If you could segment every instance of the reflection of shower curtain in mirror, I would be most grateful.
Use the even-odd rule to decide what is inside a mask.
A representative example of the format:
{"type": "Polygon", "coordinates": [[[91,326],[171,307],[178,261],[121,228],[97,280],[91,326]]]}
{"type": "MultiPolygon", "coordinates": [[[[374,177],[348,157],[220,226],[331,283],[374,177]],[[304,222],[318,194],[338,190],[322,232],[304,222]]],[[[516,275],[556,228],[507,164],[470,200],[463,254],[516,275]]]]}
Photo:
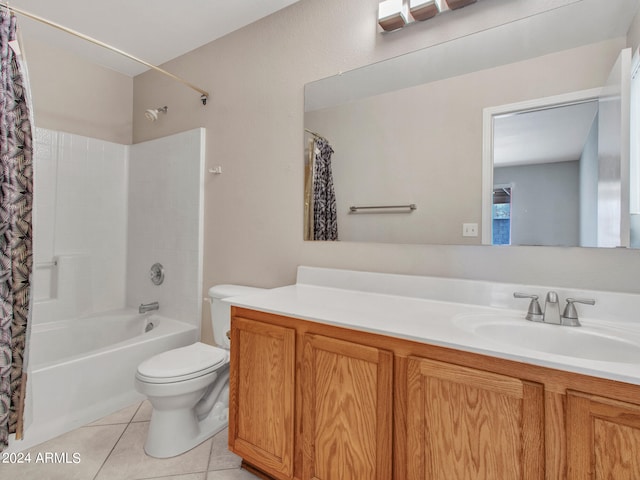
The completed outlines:
{"type": "Polygon", "coordinates": [[[311,146],[307,164],[305,168],[305,240],[338,240],[336,201],[331,166],[331,157],[333,150],[326,139],[315,137],[311,146]]]}
{"type": "Polygon", "coordinates": [[[27,374],[23,370],[23,358],[27,341],[30,292],[30,280],[32,268],[32,203],[33,199],[32,138],[28,87],[23,64],[20,59],[16,43],[16,18],[3,7],[0,11],[0,243],[0,451],[7,447],[9,434],[16,433],[16,438],[20,439],[22,435],[22,417],[27,374]]]}

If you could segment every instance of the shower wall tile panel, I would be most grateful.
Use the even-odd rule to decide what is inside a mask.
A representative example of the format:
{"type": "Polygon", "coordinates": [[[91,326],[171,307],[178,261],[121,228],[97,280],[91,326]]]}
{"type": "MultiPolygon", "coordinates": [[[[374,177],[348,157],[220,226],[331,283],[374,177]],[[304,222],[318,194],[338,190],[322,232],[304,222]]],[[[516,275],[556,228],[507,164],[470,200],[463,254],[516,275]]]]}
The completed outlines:
{"type": "MultiPolygon", "coordinates": [[[[34,235],[33,239],[34,257],[34,264],[38,265],[50,263],[54,257],[54,233],[56,213],[56,192],[57,148],[58,138],[56,132],[36,128],[34,156],[34,190],[35,194],[34,203],[34,235]]],[[[34,300],[36,301],[52,298],[55,294],[55,280],[52,276],[54,272],[50,267],[34,268],[34,300]]]]}
{"type": "Polygon", "coordinates": [[[131,146],[129,188],[129,222],[127,276],[127,304],[131,306],[158,301],[162,315],[184,321],[199,327],[201,315],[203,235],[202,231],[204,152],[204,129],[198,129],[131,146]],[[157,287],[150,281],[149,269],[156,262],[162,263],[165,268],[165,282],[157,287]]]}
{"type": "Polygon", "coordinates": [[[56,195],[57,145],[57,135],[53,132],[41,129],[36,129],[34,154],[35,162],[34,189],[37,195],[34,207],[36,216],[34,242],[34,261],[38,263],[50,262],[54,255],[54,235],[56,195]]]}
{"type": "Polygon", "coordinates": [[[50,262],[57,256],[76,255],[87,259],[80,262],[60,262],[57,268],[36,268],[34,284],[35,298],[42,303],[34,309],[34,322],[38,323],[61,319],[60,315],[80,316],[84,314],[122,308],[125,296],[127,211],[128,146],[108,142],[72,134],[36,128],[34,257],[37,264],[50,262]],[[90,296],[80,303],[77,298],[63,299],[58,297],[59,292],[74,296],[90,296]],[[81,306],[77,309],[59,308],[59,302],[81,306]],[[72,273],[55,271],[76,264],[72,273]],[[57,285],[61,281],[69,285],[57,285]]]}

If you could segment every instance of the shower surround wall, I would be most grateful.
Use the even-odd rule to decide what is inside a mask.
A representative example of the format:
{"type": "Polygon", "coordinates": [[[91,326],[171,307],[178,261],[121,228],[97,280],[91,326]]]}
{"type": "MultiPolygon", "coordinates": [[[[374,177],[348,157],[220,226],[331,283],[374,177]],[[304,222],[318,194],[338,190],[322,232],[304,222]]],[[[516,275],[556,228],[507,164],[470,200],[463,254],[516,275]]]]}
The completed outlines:
{"type": "Polygon", "coordinates": [[[128,259],[127,266],[127,304],[132,306],[158,301],[162,315],[196,325],[199,329],[202,304],[200,297],[202,289],[203,213],[204,129],[195,129],[186,132],[138,144],[132,146],[129,173],[128,259]],[[156,287],[150,280],[149,271],[151,266],[159,261],[165,268],[165,279],[162,285],[156,287]]]}
{"type": "Polygon", "coordinates": [[[129,147],[105,141],[40,128],[36,128],[35,149],[34,280],[34,323],[43,323],[77,317],[91,313],[122,308],[125,303],[126,250],[127,240],[127,186],[129,147]]]}
{"type": "Polygon", "coordinates": [[[197,129],[137,145],[127,146],[71,134],[36,128],[35,179],[34,254],[35,264],[33,324],[76,318],[94,313],[120,309],[154,301],[160,301],[161,314],[199,327],[201,314],[202,242],[202,215],[203,129],[197,129]],[[149,269],[155,261],[165,265],[166,279],[161,287],[154,286],[149,279],[149,269]]]}

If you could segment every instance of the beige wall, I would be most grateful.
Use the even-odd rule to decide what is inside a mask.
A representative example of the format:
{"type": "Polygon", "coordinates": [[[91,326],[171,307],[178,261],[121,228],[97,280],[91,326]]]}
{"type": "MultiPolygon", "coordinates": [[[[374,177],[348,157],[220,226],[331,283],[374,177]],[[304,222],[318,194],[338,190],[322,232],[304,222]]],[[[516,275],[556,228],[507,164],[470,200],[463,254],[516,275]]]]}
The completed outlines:
{"type": "Polygon", "coordinates": [[[638,12],[633,19],[629,29],[628,36],[628,41],[627,46],[631,48],[635,51],[640,44],[640,12],[638,12]]]}
{"type": "Polygon", "coordinates": [[[127,76],[95,64],[74,54],[55,48],[36,40],[26,38],[25,43],[25,53],[27,61],[34,108],[34,117],[36,126],[100,139],[121,144],[130,144],[132,139],[133,78],[127,76]]]}
{"type": "MultiPolygon", "coordinates": [[[[166,64],[167,68],[212,92],[208,106],[200,106],[197,94],[150,71],[134,79],[134,141],[141,141],[201,126],[207,129],[207,167],[223,166],[223,175],[208,175],[205,188],[205,221],[204,288],[222,282],[271,287],[294,283],[296,266],[301,264],[367,270],[497,280],[538,284],[639,292],[640,251],[537,247],[446,246],[303,242],[303,88],[306,83],[428,45],[433,39],[428,24],[414,25],[404,31],[386,35],[379,34],[376,22],[378,0],[305,0],[166,64]],[[144,121],[143,110],[162,105],[169,106],[169,114],[154,124],[144,121]]],[[[203,309],[203,339],[210,342],[209,308],[203,309]]],[[[463,22],[467,14],[462,9],[458,18],[463,22]]]]}

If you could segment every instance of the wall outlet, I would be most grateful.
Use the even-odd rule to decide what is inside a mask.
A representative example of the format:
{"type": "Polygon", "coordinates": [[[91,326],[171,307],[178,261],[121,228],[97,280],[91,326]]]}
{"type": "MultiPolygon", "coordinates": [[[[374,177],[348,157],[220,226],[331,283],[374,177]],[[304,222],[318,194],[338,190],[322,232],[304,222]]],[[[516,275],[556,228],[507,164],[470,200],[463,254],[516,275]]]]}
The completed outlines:
{"type": "Polygon", "coordinates": [[[476,223],[463,223],[463,237],[477,237],[478,235],[478,224],[476,223]]]}

